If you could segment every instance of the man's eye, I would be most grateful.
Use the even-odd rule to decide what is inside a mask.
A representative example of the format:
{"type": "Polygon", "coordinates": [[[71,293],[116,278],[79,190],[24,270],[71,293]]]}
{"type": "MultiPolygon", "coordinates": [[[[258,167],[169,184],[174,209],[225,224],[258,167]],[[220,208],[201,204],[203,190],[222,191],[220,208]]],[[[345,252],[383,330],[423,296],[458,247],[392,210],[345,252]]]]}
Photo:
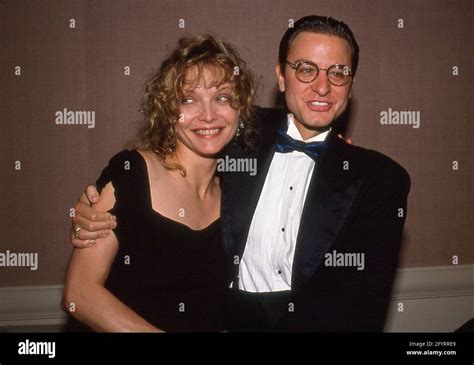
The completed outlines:
{"type": "Polygon", "coordinates": [[[304,74],[312,74],[314,71],[314,69],[309,67],[304,67],[306,68],[302,68],[300,72],[302,72],[304,74]]]}
{"type": "Polygon", "coordinates": [[[336,78],[344,78],[345,76],[345,74],[341,71],[334,71],[330,73],[331,77],[336,78]]]}

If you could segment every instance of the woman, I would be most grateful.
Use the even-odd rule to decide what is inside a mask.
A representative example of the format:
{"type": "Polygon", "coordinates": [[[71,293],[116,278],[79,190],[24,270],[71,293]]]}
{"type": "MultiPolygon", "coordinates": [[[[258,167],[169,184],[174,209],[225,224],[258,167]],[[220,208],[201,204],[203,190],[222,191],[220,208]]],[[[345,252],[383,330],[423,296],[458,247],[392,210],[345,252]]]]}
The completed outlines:
{"type": "Polygon", "coordinates": [[[224,147],[236,138],[245,146],[250,147],[254,128],[250,120],[255,81],[234,47],[216,37],[208,35],[181,39],[179,45],[163,63],[158,71],[147,84],[143,110],[147,125],[140,133],[133,150],[124,150],[112,158],[97,182],[102,197],[94,208],[100,211],[110,211],[117,217],[118,229],[87,250],[74,249],[64,289],[64,307],[76,318],[97,331],[219,331],[225,329],[225,316],[227,289],[229,282],[222,249],[219,217],[221,192],[216,171],[217,157],[224,147]]]}

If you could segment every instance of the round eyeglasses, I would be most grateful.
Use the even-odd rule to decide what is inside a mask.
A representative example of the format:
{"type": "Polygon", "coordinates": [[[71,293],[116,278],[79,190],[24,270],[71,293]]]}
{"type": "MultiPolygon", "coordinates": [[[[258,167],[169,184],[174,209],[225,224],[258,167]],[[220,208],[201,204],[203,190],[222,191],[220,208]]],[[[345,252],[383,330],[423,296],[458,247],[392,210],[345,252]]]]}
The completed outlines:
{"type": "Polygon", "coordinates": [[[306,83],[310,83],[315,80],[318,76],[321,70],[326,71],[328,79],[331,84],[335,86],[343,86],[347,84],[351,81],[352,77],[352,71],[350,67],[345,65],[337,64],[331,65],[328,69],[319,68],[315,63],[308,61],[303,60],[296,63],[296,64],[286,61],[289,66],[295,70],[295,74],[297,79],[302,82],[306,83]]]}

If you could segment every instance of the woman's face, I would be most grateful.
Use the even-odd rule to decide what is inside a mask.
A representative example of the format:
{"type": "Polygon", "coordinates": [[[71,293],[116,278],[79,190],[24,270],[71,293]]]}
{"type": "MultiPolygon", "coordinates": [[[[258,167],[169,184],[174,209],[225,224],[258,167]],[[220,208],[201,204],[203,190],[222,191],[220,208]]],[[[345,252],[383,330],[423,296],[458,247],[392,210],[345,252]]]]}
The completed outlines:
{"type": "Polygon", "coordinates": [[[197,68],[191,68],[186,75],[183,91],[184,96],[181,102],[180,111],[181,114],[176,126],[178,150],[185,148],[203,157],[214,157],[234,138],[238,125],[239,116],[237,110],[232,108],[231,104],[233,91],[230,84],[226,83],[217,86],[216,79],[212,69],[208,68],[203,69],[202,76],[199,80],[195,81],[198,74],[197,68]]]}

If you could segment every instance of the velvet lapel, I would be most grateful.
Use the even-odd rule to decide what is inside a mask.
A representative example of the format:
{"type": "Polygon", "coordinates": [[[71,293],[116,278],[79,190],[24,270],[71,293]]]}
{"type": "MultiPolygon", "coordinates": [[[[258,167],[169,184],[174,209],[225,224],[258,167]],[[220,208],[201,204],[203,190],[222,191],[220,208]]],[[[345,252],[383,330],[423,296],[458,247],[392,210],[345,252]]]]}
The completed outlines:
{"type": "Polygon", "coordinates": [[[260,120],[262,127],[258,151],[254,154],[241,154],[240,158],[257,158],[257,175],[251,176],[247,173],[231,173],[224,177],[222,189],[222,199],[221,214],[223,222],[224,248],[227,254],[234,256],[242,257],[252,219],[272,160],[275,152],[274,148],[276,139],[276,133],[279,128],[286,127],[287,116],[285,111],[277,109],[267,109],[261,111],[260,120]]]}
{"type": "Polygon", "coordinates": [[[327,137],[328,149],[322,157],[317,161],[305,201],[299,228],[292,270],[292,290],[297,291],[309,280],[323,260],[324,255],[335,241],[344,224],[348,218],[353,202],[362,183],[362,179],[358,178],[355,168],[351,168],[350,146],[336,136],[332,131],[327,137]],[[347,161],[349,169],[344,169],[345,161],[347,161]]]}

